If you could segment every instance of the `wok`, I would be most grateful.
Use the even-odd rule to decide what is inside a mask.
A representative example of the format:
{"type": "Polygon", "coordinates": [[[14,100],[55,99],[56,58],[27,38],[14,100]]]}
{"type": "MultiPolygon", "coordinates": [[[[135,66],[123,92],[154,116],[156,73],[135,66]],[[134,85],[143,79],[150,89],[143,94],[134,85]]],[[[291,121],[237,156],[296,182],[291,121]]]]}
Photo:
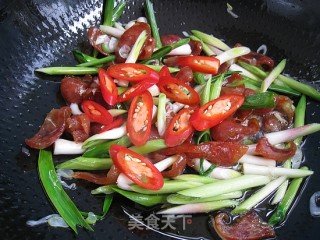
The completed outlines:
{"type": "MultiPolygon", "coordinates": [[[[0,95],[1,114],[0,143],[0,233],[1,239],[163,239],[172,237],[186,239],[211,239],[216,237],[208,224],[208,215],[195,215],[183,231],[180,221],[176,223],[176,229],[154,230],[128,230],[129,214],[133,214],[142,210],[122,198],[116,198],[106,219],[94,225],[95,232],[89,232],[79,229],[78,237],[70,230],[49,227],[45,225],[31,228],[26,225],[27,220],[38,219],[54,212],[42,188],[37,171],[37,151],[25,149],[24,139],[31,136],[38,130],[47,112],[63,104],[59,91],[60,76],[56,77],[35,74],[34,69],[47,66],[71,66],[76,63],[71,54],[72,49],[84,49],[89,46],[86,37],[87,27],[100,24],[102,1],[90,0],[28,0],[24,1],[10,0],[0,0],[0,78],[1,82],[0,95]]],[[[319,88],[320,72],[320,9],[318,1],[286,0],[244,1],[228,0],[239,18],[234,18],[226,12],[226,1],[192,0],[163,1],[153,1],[161,34],[178,34],[195,29],[210,33],[225,40],[230,46],[238,42],[255,50],[262,44],[267,44],[268,54],[278,62],[285,57],[288,61],[285,72],[299,80],[313,85],[319,88]]],[[[319,142],[320,133],[307,137],[302,148],[305,156],[305,164],[316,172],[310,177],[284,225],[276,230],[278,239],[315,239],[319,236],[320,220],[312,217],[309,212],[309,198],[315,192],[320,190],[319,151],[319,142]]],[[[81,210],[99,213],[103,199],[89,195],[92,185],[79,181],[77,190],[67,192],[81,210]]],[[[128,1],[126,11],[120,21],[124,23],[143,15],[142,1],[128,1]]],[[[318,103],[308,99],[306,122],[319,122],[320,107],[318,103]]]]}

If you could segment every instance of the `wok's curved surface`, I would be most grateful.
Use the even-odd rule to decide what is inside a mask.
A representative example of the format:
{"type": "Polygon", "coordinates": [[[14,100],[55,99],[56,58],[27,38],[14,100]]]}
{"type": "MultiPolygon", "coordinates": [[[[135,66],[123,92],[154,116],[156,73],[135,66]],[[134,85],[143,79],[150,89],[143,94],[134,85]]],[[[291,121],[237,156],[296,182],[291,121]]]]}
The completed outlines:
{"type": "MultiPolygon", "coordinates": [[[[149,230],[128,230],[129,218],[126,213],[135,213],[134,205],[120,198],[116,199],[107,218],[94,226],[95,232],[87,232],[80,229],[77,238],[71,230],[49,228],[45,225],[31,228],[26,225],[27,220],[38,219],[54,212],[42,189],[37,172],[37,151],[25,152],[24,139],[33,135],[41,124],[47,112],[64,103],[58,93],[60,78],[34,74],[34,69],[46,66],[75,65],[71,50],[78,48],[84,49],[87,45],[86,31],[89,26],[99,24],[102,6],[102,1],[88,0],[28,0],[24,1],[12,0],[1,0],[0,5],[0,79],[1,83],[0,94],[1,117],[0,122],[0,225],[1,239],[168,239],[168,236],[149,230]]],[[[228,1],[234,8],[234,12],[240,16],[236,20],[226,12],[226,1],[195,0],[159,1],[153,0],[156,15],[161,34],[173,33],[182,35],[180,32],[198,29],[224,39],[230,46],[238,42],[255,50],[262,44],[268,45],[268,54],[278,62],[285,57],[288,61],[285,72],[298,79],[313,84],[319,88],[320,72],[320,18],[318,1],[279,0],[251,1],[228,1]]],[[[319,150],[319,133],[308,137],[303,147],[307,164],[316,172],[310,179],[296,207],[291,212],[289,218],[284,227],[277,229],[278,239],[315,239],[319,234],[320,220],[311,217],[308,209],[310,196],[320,189],[319,150]]],[[[207,217],[194,215],[184,231],[179,224],[177,230],[167,229],[159,232],[171,231],[175,235],[187,236],[192,239],[205,238],[212,238],[207,217]]],[[[68,191],[81,210],[100,212],[102,199],[90,195],[91,185],[81,182],[76,191],[68,191]]],[[[129,1],[127,9],[120,22],[127,22],[142,15],[142,1],[129,1]]],[[[309,100],[307,122],[320,122],[320,104],[309,100]]]]}

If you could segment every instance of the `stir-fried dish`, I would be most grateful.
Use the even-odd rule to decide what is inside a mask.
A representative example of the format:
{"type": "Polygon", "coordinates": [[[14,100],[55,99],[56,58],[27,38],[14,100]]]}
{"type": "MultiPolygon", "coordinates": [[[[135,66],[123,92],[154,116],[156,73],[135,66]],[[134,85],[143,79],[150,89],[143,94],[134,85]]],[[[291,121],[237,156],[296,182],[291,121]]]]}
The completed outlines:
{"type": "Polygon", "coordinates": [[[77,233],[77,225],[92,231],[95,221],[104,219],[110,206],[113,195],[117,194],[146,207],[155,206],[154,214],[159,215],[191,214],[195,213],[210,214],[212,227],[222,239],[262,239],[276,237],[275,227],[283,223],[305,178],[314,173],[302,163],[301,144],[304,136],[320,130],[320,123],[304,123],[307,97],[320,101],[320,93],[314,88],[283,75],[286,59],[278,63],[263,52],[256,52],[238,43],[231,47],[212,35],[194,29],[183,37],[176,35],[160,35],[156,22],[152,4],[149,0],[145,2],[147,18],[142,17],[125,24],[117,22],[127,4],[123,0],[117,4],[112,0],[105,2],[102,25],[88,28],[88,40],[93,50],[90,55],[77,50],[72,51],[79,62],[78,66],[40,68],[38,72],[63,75],[60,86],[60,93],[66,104],[58,109],[52,109],[47,115],[38,133],[24,141],[28,146],[39,150],[39,175],[47,195],[59,214],[45,218],[52,225],[70,227],[77,233]],[[68,186],[60,177],[85,180],[95,184],[92,194],[106,195],[102,215],[79,211],[63,189],[68,186]],[[262,203],[273,209],[271,214],[264,216],[254,208],[262,203]],[[56,155],[72,155],[72,159],[57,164],[53,161],[52,153],[56,155]]]}

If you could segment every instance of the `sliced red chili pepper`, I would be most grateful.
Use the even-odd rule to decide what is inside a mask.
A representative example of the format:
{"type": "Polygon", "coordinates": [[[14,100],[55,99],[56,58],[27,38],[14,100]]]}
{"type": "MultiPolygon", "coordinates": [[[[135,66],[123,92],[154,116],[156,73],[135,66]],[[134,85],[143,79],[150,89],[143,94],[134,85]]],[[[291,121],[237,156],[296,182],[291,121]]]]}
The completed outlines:
{"type": "Polygon", "coordinates": [[[168,77],[162,77],[159,82],[158,85],[159,88],[162,93],[164,93],[170,100],[189,105],[196,105],[200,103],[200,98],[198,93],[191,87],[182,81],[170,76],[166,76],[168,77]]]}
{"type": "Polygon", "coordinates": [[[130,99],[134,98],[134,97],[139,95],[145,91],[152,86],[158,83],[159,80],[157,79],[148,79],[139,82],[124,92],[119,96],[117,101],[119,102],[123,102],[130,99]]]}
{"type": "Polygon", "coordinates": [[[276,160],[278,162],[282,162],[290,158],[291,157],[293,157],[296,151],[296,144],[292,141],[288,144],[290,144],[289,148],[285,149],[283,149],[277,148],[270,144],[267,138],[262,138],[258,141],[255,152],[259,154],[266,158],[268,158],[276,160]]]}
{"type": "Polygon", "coordinates": [[[193,127],[189,121],[189,119],[194,110],[194,109],[187,108],[181,110],[174,116],[165,132],[164,137],[165,142],[167,146],[171,147],[176,146],[181,144],[194,132],[194,128],[193,127]]]}
{"type": "Polygon", "coordinates": [[[128,81],[133,82],[141,81],[146,79],[150,79],[156,78],[154,79],[159,79],[159,75],[157,72],[150,68],[142,64],[132,63],[122,63],[120,64],[116,64],[111,66],[107,69],[107,73],[114,78],[128,81]]]}
{"type": "Polygon", "coordinates": [[[190,121],[194,128],[199,131],[203,131],[208,129],[218,124],[231,115],[242,105],[245,99],[244,96],[233,94],[228,95],[224,95],[212,101],[210,101],[195,111],[190,118],[190,121]]]}
{"type": "Polygon", "coordinates": [[[84,100],[81,105],[82,109],[88,116],[92,122],[97,122],[103,124],[109,124],[113,121],[113,117],[112,116],[108,111],[108,110],[101,105],[93,101],[89,100],[84,100]]]}
{"type": "Polygon", "coordinates": [[[128,114],[128,119],[126,127],[130,140],[134,145],[143,145],[149,138],[151,130],[152,120],[152,116],[153,102],[151,94],[146,90],[144,93],[134,98],[131,103],[128,114]]]}
{"type": "Polygon", "coordinates": [[[120,145],[114,144],[110,148],[110,155],[114,163],[119,170],[130,179],[141,187],[152,190],[157,190],[161,189],[164,183],[164,179],[158,169],[146,158],[139,154],[120,145]]]}
{"type": "Polygon", "coordinates": [[[110,77],[105,69],[100,68],[98,71],[99,80],[100,84],[100,88],[104,99],[109,105],[114,105],[117,103],[118,91],[116,86],[112,78],[110,77]]]}
{"type": "Polygon", "coordinates": [[[163,66],[160,71],[159,74],[160,78],[161,77],[171,76],[169,69],[167,66],[163,66]]]}
{"type": "Polygon", "coordinates": [[[177,57],[176,60],[177,64],[181,66],[188,66],[194,71],[211,74],[217,74],[218,70],[220,66],[220,62],[219,59],[213,57],[203,56],[180,56],[182,57],[177,57]]]}
{"type": "Polygon", "coordinates": [[[114,119],[111,123],[107,125],[103,125],[101,128],[101,130],[97,133],[101,133],[112,129],[115,128],[119,127],[124,123],[124,119],[121,117],[114,119]]]}

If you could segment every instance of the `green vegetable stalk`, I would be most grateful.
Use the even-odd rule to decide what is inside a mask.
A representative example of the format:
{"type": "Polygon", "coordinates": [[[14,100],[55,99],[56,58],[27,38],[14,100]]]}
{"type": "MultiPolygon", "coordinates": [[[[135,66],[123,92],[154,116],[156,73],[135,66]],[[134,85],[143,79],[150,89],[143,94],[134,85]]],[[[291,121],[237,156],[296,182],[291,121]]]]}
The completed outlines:
{"type": "Polygon", "coordinates": [[[271,92],[262,92],[264,93],[259,93],[252,95],[246,96],[245,99],[244,103],[242,104],[241,109],[247,109],[266,108],[272,108],[275,106],[275,102],[274,100],[275,94],[271,92]]]}
{"type": "MultiPolygon", "coordinates": [[[[104,201],[102,209],[102,215],[97,215],[95,214],[96,219],[100,220],[104,219],[110,208],[111,204],[113,200],[113,195],[111,194],[107,195],[106,194],[104,201]]],[[[83,216],[87,218],[86,221],[88,222],[89,213],[85,212],[81,212],[82,216],[83,216]]],[[[93,222],[89,224],[93,224],[96,222],[93,222]]]]}
{"type": "Polygon", "coordinates": [[[211,85],[210,92],[209,100],[211,101],[219,97],[221,92],[222,87],[224,78],[224,74],[221,74],[219,78],[211,85]]]}
{"type": "Polygon", "coordinates": [[[153,52],[153,53],[150,58],[139,62],[139,63],[144,64],[145,64],[152,60],[159,59],[160,59],[169,53],[172,49],[172,47],[168,45],[166,46],[164,46],[160,48],[153,52]]]}
{"type": "Polygon", "coordinates": [[[157,214],[179,214],[204,213],[213,211],[221,209],[227,207],[231,207],[236,206],[240,203],[238,201],[230,200],[221,200],[219,201],[206,202],[198,203],[191,203],[183,205],[175,206],[174,207],[159,211],[157,214]]]}
{"type": "MultiPolygon", "coordinates": [[[[295,109],[294,123],[294,127],[299,127],[304,126],[305,122],[306,106],[306,99],[305,95],[302,95],[295,109]]],[[[289,182],[287,179],[279,188],[274,197],[271,203],[272,204],[276,204],[280,202],[283,198],[285,195],[289,182]]],[[[291,159],[288,159],[283,165],[284,168],[291,168],[291,159]]],[[[294,141],[298,147],[301,144],[302,140],[303,136],[296,138],[294,141]]]]}
{"type": "Polygon", "coordinates": [[[201,85],[206,83],[205,76],[205,74],[199,72],[195,72],[193,73],[194,77],[194,80],[196,84],[201,85]]]}
{"type": "Polygon", "coordinates": [[[182,195],[193,197],[211,197],[223,194],[232,192],[246,189],[259,186],[264,185],[270,182],[270,178],[266,176],[250,175],[243,175],[238,177],[227,179],[212,183],[202,185],[202,186],[195,187],[179,191],[178,193],[182,195]]]}
{"type": "Polygon", "coordinates": [[[166,203],[167,195],[151,195],[139,193],[134,192],[130,191],[123,190],[119,188],[115,187],[113,187],[113,190],[119,194],[137,203],[148,207],[163,203],[166,203]]]}
{"type": "Polygon", "coordinates": [[[161,48],[162,46],[161,39],[160,41],[160,36],[154,12],[153,5],[150,0],[146,0],[145,5],[147,18],[148,18],[152,33],[152,36],[155,38],[156,42],[156,46],[157,48],[161,48]]]}
{"type": "Polygon", "coordinates": [[[211,83],[211,79],[209,79],[205,85],[205,86],[202,92],[200,98],[201,98],[201,102],[200,105],[203,105],[210,101],[210,95],[211,83]]]}
{"type": "MultiPolygon", "coordinates": [[[[306,99],[305,95],[302,95],[295,109],[294,122],[294,127],[297,127],[304,126],[305,122],[306,106],[306,99]]],[[[298,145],[300,145],[303,137],[299,137],[294,140],[294,142],[298,145]]]]}
{"type": "Polygon", "coordinates": [[[75,58],[80,64],[83,63],[87,63],[98,59],[94,57],[93,57],[82,52],[78,50],[74,50],[73,53],[73,54],[75,58]]]}
{"type": "MultiPolygon", "coordinates": [[[[109,157],[109,152],[108,154],[109,149],[112,144],[119,144],[123,146],[129,147],[131,144],[128,137],[124,136],[122,138],[95,145],[87,150],[82,156],[69,160],[57,165],[56,168],[59,169],[85,170],[103,170],[108,169],[112,166],[112,161],[109,157]]],[[[167,147],[165,144],[163,139],[157,139],[155,140],[150,140],[145,144],[141,146],[134,146],[130,148],[132,150],[140,154],[145,154],[159,150],[167,147]]]]}
{"type": "Polygon", "coordinates": [[[212,51],[210,47],[206,46],[208,45],[206,44],[200,39],[195,36],[191,35],[190,38],[191,40],[200,42],[202,45],[202,49],[204,53],[208,56],[212,56],[216,55],[215,52],[212,51]]]}
{"type": "Polygon", "coordinates": [[[125,0],[121,0],[113,10],[113,13],[111,22],[111,26],[113,26],[116,21],[120,18],[124,10],[126,5],[126,1],[125,0]]]}
{"type": "Polygon", "coordinates": [[[141,187],[137,185],[132,185],[131,188],[134,192],[138,192],[138,193],[154,195],[160,194],[164,194],[175,193],[182,190],[191,188],[203,185],[202,183],[196,182],[192,182],[177,180],[171,180],[169,181],[165,181],[164,186],[159,190],[149,190],[141,187]]]}
{"type": "Polygon", "coordinates": [[[158,132],[161,137],[164,135],[166,128],[166,99],[167,99],[165,94],[164,93],[160,93],[159,96],[158,108],[157,113],[157,126],[158,132]]]}
{"type": "Polygon", "coordinates": [[[97,188],[92,190],[91,193],[92,194],[94,195],[99,194],[103,194],[110,195],[115,192],[113,189],[115,187],[117,187],[117,185],[109,184],[111,185],[107,185],[101,186],[97,188]]]}
{"type": "Polygon", "coordinates": [[[271,84],[280,74],[284,69],[286,64],[286,59],[283,59],[268,75],[264,80],[261,85],[261,92],[263,92],[267,91],[267,90],[271,84]]]}
{"type": "Polygon", "coordinates": [[[52,156],[51,152],[44,150],[40,150],[38,160],[39,176],[47,195],[54,206],[60,215],[68,225],[72,228],[75,233],[77,233],[77,224],[89,230],[93,230],[90,225],[86,222],[81,213],[76,206],[69,197],[64,190],[56,174],[53,163],[52,156]]]}
{"type": "Polygon", "coordinates": [[[112,26],[113,11],[114,7],[114,0],[106,0],[106,2],[104,4],[104,10],[103,21],[103,25],[110,26],[112,26]]]}
{"type": "Polygon", "coordinates": [[[146,31],[145,30],[141,32],[136,41],[132,47],[132,48],[126,60],[126,63],[135,63],[137,60],[144,43],[146,41],[147,37],[146,31]]]}
{"type": "Polygon", "coordinates": [[[115,60],[115,56],[113,55],[112,55],[99,59],[93,59],[84,63],[82,63],[75,66],[79,67],[86,67],[103,66],[101,65],[112,61],[115,60]]]}
{"type": "Polygon", "coordinates": [[[147,141],[144,145],[138,146],[134,146],[130,147],[130,150],[134,151],[137,153],[142,155],[150,153],[156,151],[166,148],[167,148],[167,146],[164,141],[163,139],[154,139],[156,140],[151,140],[147,141]]]}
{"type": "Polygon", "coordinates": [[[94,67],[47,67],[43,68],[40,68],[35,70],[36,72],[40,72],[51,75],[79,75],[92,74],[94,75],[98,73],[98,68],[94,67]]]}
{"type": "Polygon", "coordinates": [[[272,193],[275,190],[286,180],[286,177],[280,177],[270,182],[266,185],[257,191],[252,195],[237,206],[231,213],[234,214],[241,214],[250,210],[259,203],[272,193]]]}
{"type": "MultiPolygon", "coordinates": [[[[303,94],[312,98],[318,101],[320,101],[320,92],[311,86],[300,82],[289,77],[280,74],[275,81],[275,84],[277,80],[281,83],[283,83],[287,85],[293,89],[298,91],[303,94]]],[[[255,75],[260,78],[264,78],[268,76],[268,73],[263,71],[259,68],[243,62],[239,62],[239,65],[255,75]]]]}
{"type": "MultiPolygon", "coordinates": [[[[163,66],[157,65],[152,65],[144,64],[148,67],[149,67],[154,70],[158,72],[162,69],[163,66]]],[[[181,70],[178,68],[169,67],[169,69],[168,67],[170,73],[175,73],[181,70]]]]}
{"type": "Polygon", "coordinates": [[[243,195],[241,191],[236,191],[230,193],[218,195],[219,196],[204,198],[199,198],[189,197],[178,194],[172,194],[167,197],[167,201],[172,204],[183,204],[194,203],[209,202],[223,200],[232,199],[236,199],[242,197],[242,195],[243,195]]]}
{"type": "Polygon", "coordinates": [[[215,164],[211,164],[211,165],[206,171],[204,168],[204,163],[205,159],[200,159],[200,163],[199,174],[201,176],[209,176],[213,171],[216,167],[216,165],[215,164]]]}
{"type": "MultiPolygon", "coordinates": [[[[232,83],[227,84],[227,86],[234,87],[244,84],[247,88],[250,88],[256,91],[257,92],[259,92],[261,88],[262,80],[258,79],[253,79],[247,76],[242,75],[242,80],[239,80],[232,83]]],[[[280,84],[276,83],[271,83],[271,84],[268,89],[272,91],[273,91],[285,94],[286,95],[296,96],[300,96],[302,94],[301,93],[289,87],[285,84],[278,85],[280,84]]]]}
{"type": "Polygon", "coordinates": [[[127,147],[131,146],[132,144],[128,136],[123,136],[121,138],[105,142],[105,141],[101,143],[97,144],[95,144],[92,146],[88,147],[82,156],[84,157],[91,158],[104,158],[109,157],[109,149],[112,144],[118,144],[127,147]]]}
{"type": "Polygon", "coordinates": [[[190,40],[189,38],[185,38],[178,41],[177,42],[170,45],[164,46],[155,51],[150,58],[140,62],[142,64],[144,64],[150,61],[150,60],[159,59],[160,59],[172,51],[172,50],[181,46],[188,43],[190,40]]]}
{"type": "Polygon", "coordinates": [[[177,180],[180,180],[194,182],[204,183],[204,184],[208,183],[212,183],[218,181],[218,180],[211,177],[196,175],[198,174],[182,174],[174,178],[177,180]]]}
{"type": "Polygon", "coordinates": [[[107,195],[105,198],[103,205],[102,213],[103,211],[102,218],[104,218],[105,217],[109,210],[112,202],[113,200],[113,196],[111,195],[107,195]]]}
{"type": "Polygon", "coordinates": [[[220,49],[225,51],[230,49],[230,47],[220,40],[219,39],[207,34],[197,30],[192,30],[193,35],[200,39],[201,40],[205,43],[209,44],[220,49]]]}
{"type": "MultiPolygon", "coordinates": [[[[304,178],[296,178],[291,181],[291,182],[285,195],[283,199],[279,204],[269,220],[268,223],[273,226],[278,224],[284,221],[289,210],[292,205],[300,187],[302,183],[303,179],[304,178]]],[[[306,167],[302,167],[299,169],[308,170],[308,168],[306,167]]]]}
{"type": "Polygon", "coordinates": [[[82,170],[105,170],[110,168],[112,164],[112,162],[111,158],[89,158],[80,156],[80,157],[75,158],[64,162],[56,166],[57,169],[63,169],[82,170]]]}
{"type": "MultiPolygon", "coordinates": [[[[280,202],[283,198],[287,189],[289,182],[288,178],[287,180],[280,185],[272,200],[271,205],[275,205],[280,202]]],[[[285,161],[282,166],[284,168],[291,168],[291,159],[289,159],[285,161]]]]}

